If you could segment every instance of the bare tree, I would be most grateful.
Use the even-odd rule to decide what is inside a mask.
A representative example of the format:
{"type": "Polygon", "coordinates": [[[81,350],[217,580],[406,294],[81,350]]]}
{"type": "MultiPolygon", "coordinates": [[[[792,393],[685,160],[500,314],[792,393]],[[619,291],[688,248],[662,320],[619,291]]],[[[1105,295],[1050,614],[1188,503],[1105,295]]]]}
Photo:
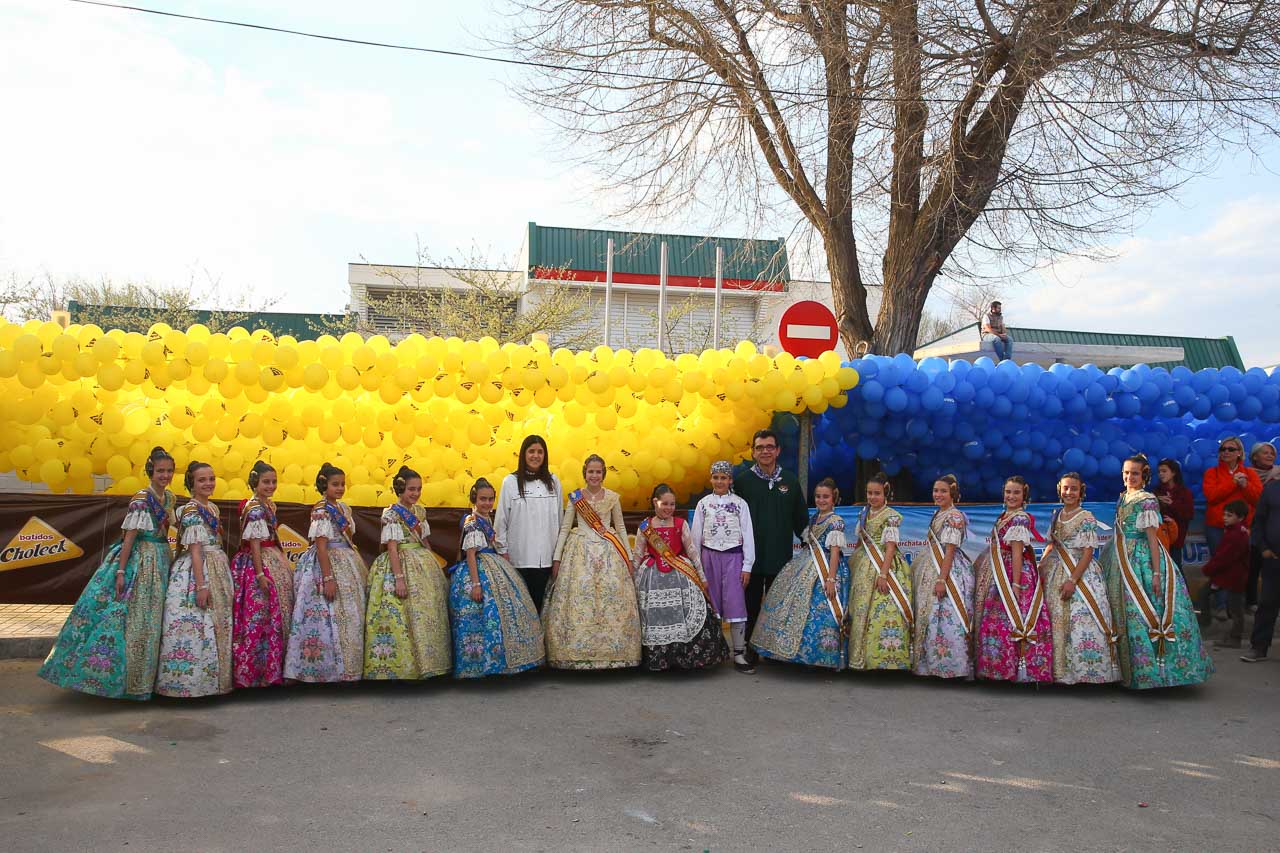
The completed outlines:
{"type": "Polygon", "coordinates": [[[273,297],[256,300],[247,294],[229,295],[212,276],[198,286],[194,278],[186,286],[114,281],[105,277],[95,280],[76,278],[62,280],[47,274],[42,278],[21,279],[12,275],[4,291],[2,309],[15,320],[48,319],[52,311],[69,310],[75,323],[96,325],[104,329],[116,328],[144,332],[154,324],[163,322],[176,329],[184,329],[201,322],[216,333],[249,322],[255,315],[269,310],[278,300],[273,297]],[[211,302],[197,298],[205,294],[216,294],[211,302]]]}
{"type": "Polygon", "coordinates": [[[547,334],[555,346],[575,347],[598,341],[600,332],[592,323],[593,303],[589,289],[573,285],[566,268],[540,269],[533,284],[526,290],[524,272],[509,264],[496,267],[489,254],[475,247],[459,259],[450,258],[438,263],[419,245],[414,266],[374,266],[388,285],[369,296],[365,316],[350,312],[341,320],[311,322],[316,332],[336,334],[354,330],[364,333],[389,332],[395,335],[421,334],[425,336],[458,337],[468,341],[490,336],[499,342],[527,342],[536,333],[547,334]],[[442,273],[458,286],[442,286],[437,276],[442,273]],[[375,318],[389,328],[375,326],[375,318]]]}
{"type": "Polygon", "coordinates": [[[601,170],[606,190],[626,193],[620,214],[669,212],[700,202],[718,215],[799,216],[822,241],[843,341],[849,349],[866,340],[877,353],[910,350],[935,276],[989,276],[993,267],[1015,272],[1062,252],[1089,252],[1140,209],[1175,189],[1227,145],[1250,146],[1257,134],[1275,135],[1280,4],[1251,0],[892,0],[858,3],[827,0],[516,0],[510,44],[543,66],[522,94],[559,124],[570,152],[601,170]],[[879,282],[885,295],[874,323],[867,309],[866,286],[879,282]]]}

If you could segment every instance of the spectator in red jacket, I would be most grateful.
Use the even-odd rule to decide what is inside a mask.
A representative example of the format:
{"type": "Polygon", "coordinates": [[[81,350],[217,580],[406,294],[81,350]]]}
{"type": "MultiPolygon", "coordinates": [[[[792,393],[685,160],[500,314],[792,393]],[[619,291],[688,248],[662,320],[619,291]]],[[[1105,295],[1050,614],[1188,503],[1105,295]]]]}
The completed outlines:
{"type": "Polygon", "coordinates": [[[1230,435],[1221,441],[1218,452],[1218,465],[1204,473],[1203,490],[1207,504],[1205,516],[1205,536],[1211,554],[1215,552],[1222,537],[1224,528],[1223,509],[1228,502],[1238,500],[1247,504],[1246,526],[1251,525],[1253,512],[1262,491],[1262,485],[1257,472],[1243,464],[1244,448],[1240,438],[1230,435]]]}
{"type": "Polygon", "coordinates": [[[1243,524],[1250,507],[1242,501],[1229,501],[1223,510],[1224,531],[1217,549],[1202,569],[1209,581],[1202,588],[1198,597],[1199,619],[1202,629],[1212,621],[1211,602],[1213,593],[1218,590],[1226,590],[1228,618],[1230,622],[1226,643],[1215,643],[1216,647],[1239,648],[1242,640],[1244,617],[1244,591],[1249,571],[1250,548],[1249,531],[1243,524]]]}
{"type": "Polygon", "coordinates": [[[1184,483],[1180,464],[1172,458],[1164,458],[1158,464],[1157,471],[1159,483],[1153,491],[1159,502],[1163,518],[1171,518],[1178,524],[1178,535],[1170,549],[1170,555],[1181,569],[1184,557],[1183,552],[1185,541],[1194,513],[1194,499],[1190,490],[1184,483]]]}

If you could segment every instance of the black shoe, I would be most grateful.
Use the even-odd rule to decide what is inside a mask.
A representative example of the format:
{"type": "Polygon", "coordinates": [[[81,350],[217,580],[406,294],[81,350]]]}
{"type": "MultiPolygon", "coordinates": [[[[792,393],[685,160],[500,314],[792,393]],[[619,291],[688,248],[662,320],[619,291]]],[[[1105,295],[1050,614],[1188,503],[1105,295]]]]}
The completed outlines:
{"type": "Polygon", "coordinates": [[[1246,654],[1240,656],[1240,660],[1244,662],[1251,663],[1261,662],[1267,660],[1268,652],[1254,648],[1246,654]]]}
{"type": "Polygon", "coordinates": [[[734,667],[737,672],[744,674],[754,674],[756,671],[755,667],[750,663],[746,661],[745,656],[735,656],[734,663],[734,667]]]}
{"type": "Polygon", "coordinates": [[[748,664],[752,666],[759,662],[759,654],[752,648],[748,647],[744,652],[744,656],[748,664]]]}

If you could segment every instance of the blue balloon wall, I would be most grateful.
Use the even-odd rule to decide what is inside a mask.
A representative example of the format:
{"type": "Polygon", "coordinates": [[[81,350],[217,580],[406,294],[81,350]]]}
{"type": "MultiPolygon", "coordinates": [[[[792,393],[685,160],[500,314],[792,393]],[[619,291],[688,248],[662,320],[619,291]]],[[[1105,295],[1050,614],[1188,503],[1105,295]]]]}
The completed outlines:
{"type": "Polygon", "coordinates": [[[996,364],[985,356],[971,362],[928,357],[917,364],[909,355],[871,356],[848,362],[861,376],[843,408],[830,409],[815,419],[810,471],[817,477],[832,475],[842,482],[852,479],[857,459],[879,459],[888,474],[908,473],[916,482],[917,498],[927,500],[929,484],[942,473],[957,475],[965,500],[999,500],[1005,477],[1018,473],[1030,480],[1035,498],[1051,500],[1058,477],[1071,469],[1084,475],[1093,500],[1119,492],[1122,459],[1139,452],[1146,454],[1154,467],[1160,458],[1171,457],[1181,462],[1185,480],[1199,498],[1203,471],[1217,463],[1217,442],[1228,434],[1241,437],[1247,454],[1257,441],[1280,442],[1280,371],[1223,369],[1154,368],[1144,365],[1105,371],[1093,366],[996,364]]]}

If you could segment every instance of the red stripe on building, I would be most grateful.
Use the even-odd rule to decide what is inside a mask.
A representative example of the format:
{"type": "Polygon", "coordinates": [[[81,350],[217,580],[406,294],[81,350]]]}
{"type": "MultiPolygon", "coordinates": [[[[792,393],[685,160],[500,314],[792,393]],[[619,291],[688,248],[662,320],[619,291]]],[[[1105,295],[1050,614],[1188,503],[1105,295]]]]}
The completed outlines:
{"type": "MultiPolygon", "coordinates": [[[[535,267],[534,278],[549,280],[567,280],[585,282],[605,283],[605,272],[594,270],[564,270],[542,267],[535,267]]],[[[726,290],[733,290],[767,292],[782,292],[786,289],[784,283],[779,281],[759,281],[747,279],[723,278],[723,285],[726,290]]],[[[674,287],[705,289],[715,289],[715,276],[709,278],[686,276],[668,275],[668,285],[674,287]]],[[[658,275],[620,272],[614,271],[614,284],[634,284],[656,286],[660,284],[658,275]]]]}

